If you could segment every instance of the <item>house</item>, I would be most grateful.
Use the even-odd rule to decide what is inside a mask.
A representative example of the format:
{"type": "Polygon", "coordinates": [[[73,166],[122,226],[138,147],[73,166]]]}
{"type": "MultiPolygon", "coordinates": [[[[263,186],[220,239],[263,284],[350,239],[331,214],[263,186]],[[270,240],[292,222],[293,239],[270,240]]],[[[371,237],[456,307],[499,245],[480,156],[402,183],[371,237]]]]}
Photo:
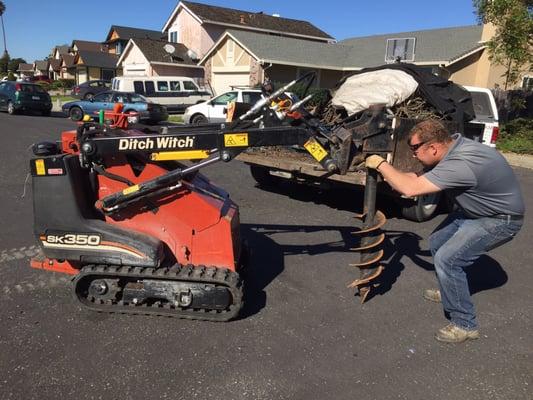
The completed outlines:
{"type": "Polygon", "coordinates": [[[49,64],[48,60],[35,60],[33,64],[34,74],[35,76],[44,75],[48,77],[49,73],[49,64]]]}
{"type": "Polygon", "coordinates": [[[71,44],[69,53],[75,55],[81,50],[89,51],[94,52],[108,52],[109,48],[108,44],[97,42],[78,40],[73,40],[72,44],[71,44]]]}
{"type": "Polygon", "coordinates": [[[49,65],[48,74],[52,80],[56,80],[60,78],[61,66],[61,59],[59,59],[51,58],[49,61],[49,65]]]}
{"type": "Polygon", "coordinates": [[[345,74],[359,68],[351,66],[356,62],[348,62],[349,58],[355,57],[351,47],[332,43],[312,41],[301,39],[267,35],[256,32],[249,32],[238,30],[227,30],[198,64],[205,66],[206,76],[217,95],[236,85],[251,86],[260,84],[267,75],[273,82],[288,82],[312,70],[317,72],[316,86],[325,87],[331,87],[345,74]]]}
{"type": "Polygon", "coordinates": [[[113,54],[120,55],[122,54],[129,40],[133,38],[142,39],[162,40],[167,37],[162,32],[158,31],[136,28],[112,25],[104,42],[108,47],[108,51],[113,54]]]}
{"type": "Polygon", "coordinates": [[[76,84],[80,84],[89,80],[110,80],[117,75],[117,69],[116,67],[118,59],[117,55],[105,52],[99,51],[78,50],[74,60],[76,84]]]}
{"type": "Polygon", "coordinates": [[[65,54],[61,56],[60,72],[59,77],[61,79],[69,79],[76,80],[76,75],[75,56],[70,54],[65,54]]]}
{"type": "Polygon", "coordinates": [[[17,72],[19,77],[22,78],[29,77],[33,76],[34,73],[33,64],[21,63],[19,63],[19,65],[16,72],[17,72]]]}
{"type": "Polygon", "coordinates": [[[70,46],[66,45],[62,45],[60,46],[55,46],[53,50],[52,49],[51,58],[53,59],[60,60],[62,55],[67,54],[69,54],[70,48],[70,46]]]}
{"type": "Polygon", "coordinates": [[[188,48],[180,43],[170,43],[166,41],[158,40],[134,38],[136,39],[130,39],[124,50],[117,62],[117,66],[122,68],[124,76],[140,75],[147,76],[186,76],[203,80],[204,76],[204,67],[196,65],[198,60],[192,58],[188,48]]]}
{"type": "Polygon", "coordinates": [[[228,90],[231,85],[256,85],[262,82],[266,75],[274,82],[288,82],[311,70],[317,71],[317,79],[315,85],[330,89],[339,79],[353,71],[397,61],[408,62],[426,67],[436,74],[450,79],[459,84],[491,88],[497,85],[503,86],[503,67],[491,64],[487,53],[486,42],[494,32],[491,25],[461,27],[404,32],[348,39],[335,43],[322,43],[299,38],[274,36],[258,32],[247,32],[240,30],[227,30],[198,63],[205,67],[206,76],[217,93],[228,90]]]}
{"type": "Polygon", "coordinates": [[[185,1],[180,1],[164,25],[162,31],[168,36],[167,41],[175,43],[181,43],[197,54],[198,58],[202,58],[220,38],[227,29],[259,33],[267,35],[302,39],[322,43],[334,42],[334,38],[308,22],[280,17],[276,15],[268,15],[261,12],[253,12],[220,7],[185,1]]]}

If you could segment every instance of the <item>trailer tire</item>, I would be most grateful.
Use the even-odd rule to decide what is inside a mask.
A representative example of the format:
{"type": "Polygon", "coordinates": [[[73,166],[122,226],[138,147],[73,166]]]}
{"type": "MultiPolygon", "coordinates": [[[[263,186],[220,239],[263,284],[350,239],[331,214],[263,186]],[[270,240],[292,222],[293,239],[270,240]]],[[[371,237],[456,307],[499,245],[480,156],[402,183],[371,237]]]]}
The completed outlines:
{"type": "Polygon", "coordinates": [[[272,187],[276,185],[279,179],[275,177],[269,173],[269,169],[265,167],[254,165],[250,165],[250,170],[251,174],[254,179],[260,186],[267,187],[272,187]]]}
{"type": "Polygon", "coordinates": [[[439,203],[441,198],[441,192],[418,196],[416,200],[408,200],[407,203],[403,204],[401,210],[402,215],[405,219],[417,222],[421,222],[426,221],[432,218],[435,214],[438,208],[439,203]]]}

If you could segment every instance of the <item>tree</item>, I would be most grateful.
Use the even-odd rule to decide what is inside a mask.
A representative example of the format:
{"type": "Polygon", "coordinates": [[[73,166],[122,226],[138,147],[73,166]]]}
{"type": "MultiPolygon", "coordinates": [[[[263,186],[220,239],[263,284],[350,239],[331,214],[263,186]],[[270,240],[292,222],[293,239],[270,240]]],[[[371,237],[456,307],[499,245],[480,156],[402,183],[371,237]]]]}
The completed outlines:
{"type": "Polygon", "coordinates": [[[504,74],[505,80],[505,89],[511,84],[516,83],[525,69],[532,70],[533,62],[533,0],[472,0],[480,23],[492,23],[495,27],[495,34],[487,43],[490,59],[496,64],[504,66],[506,70],[504,74]]]}
{"type": "Polygon", "coordinates": [[[26,63],[26,60],[22,58],[11,58],[8,64],[8,70],[13,72],[17,71],[18,68],[20,63],[26,63]]]}
{"type": "Polygon", "coordinates": [[[5,13],[6,7],[3,1],[0,1],[0,19],[2,27],[3,36],[4,48],[4,56],[8,55],[6,42],[5,27],[4,29],[3,14],[5,13]]]}
{"type": "Polygon", "coordinates": [[[8,54],[6,53],[5,52],[1,58],[0,56],[0,74],[2,75],[6,75],[8,71],[8,64],[10,59],[8,54]]]}

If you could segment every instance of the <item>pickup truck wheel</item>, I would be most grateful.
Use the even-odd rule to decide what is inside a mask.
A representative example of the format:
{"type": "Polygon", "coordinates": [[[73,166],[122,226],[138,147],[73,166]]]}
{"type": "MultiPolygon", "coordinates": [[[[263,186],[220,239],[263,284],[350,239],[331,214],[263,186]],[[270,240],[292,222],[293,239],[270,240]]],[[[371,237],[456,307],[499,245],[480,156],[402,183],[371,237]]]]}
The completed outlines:
{"type": "Polygon", "coordinates": [[[69,113],[70,119],[73,121],[81,121],[83,118],[83,114],[84,116],[82,109],[79,107],[75,106],[70,108],[69,113]]]}
{"type": "Polygon", "coordinates": [[[200,114],[195,114],[191,119],[191,124],[204,124],[208,122],[207,118],[204,115],[200,114]]]}
{"type": "Polygon", "coordinates": [[[403,218],[413,221],[418,222],[422,222],[431,219],[435,213],[438,207],[441,197],[441,193],[438,192],[425,195],[418,196],[416,200],[409,200],[407,204],[403,205],[401,210],[403,218]]]}
{"type": "Polygon", "coordinates": [[[254,179],[260,186],[267,187],[271,187],[275,186],[278,182],[278,178],[277,178],[269,173],[269,169],[265,167],[254,165],[250,165],[250,170],[251,174],[254,179]]]}

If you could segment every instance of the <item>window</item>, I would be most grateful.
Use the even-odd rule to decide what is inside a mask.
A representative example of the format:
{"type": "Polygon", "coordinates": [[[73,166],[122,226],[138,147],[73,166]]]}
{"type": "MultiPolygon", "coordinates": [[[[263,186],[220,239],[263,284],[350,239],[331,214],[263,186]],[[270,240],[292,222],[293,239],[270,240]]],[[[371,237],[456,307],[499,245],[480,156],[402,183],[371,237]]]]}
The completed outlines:
{"type": "Polygon", "coordinates": [[[226,93],[221,95],[212,100],[212,104],[215,105],[225,105],[229,102],[233,101],[237,99],[237,92],[228,92],[226,93]]]}
{"type": "Polygon", "coordinates": [[[533,76],[525,76],[522,81],[522,89],[525,90],[533,90],[533,76]]]}
{"type": "Polygon", "coordinates": [[[115,77],[115,70],[111,69],[102,69],[102,72],[101,79],[108,81],[107,80],[111,81],[110,80],[115,77]]]}
{"type": "Polygon", "coordinates": [[[115,102],[126,103],[128,102],[127,96],[123,94],[119,93],[121,94],[115,94],[114,97],[113,101],[115,102]]]}
{"type": "Polygon", "coordinates": [[[178,31],[173,31],[169,32],[169,42],[176,43],[178,43],[178,31]]]}
{"type": "Polygon", "coordinates": [[[92,81],[94,82],[89,82],[89,86],[93,88],[96,88],[100,86],[100,85],[99,81],[92,81]]]}
{"type": "Polygon", "coordinates": [[[119,40],[116,44],[116,46],[115,50],[117,55],[119,55],[123,52],[124,46],[124,44],[120,41],[119,40]]]}
{"type": "Polygon", "coordinates": [[[130,102],[133,103],[144,102],[148,102],[148,100],[144,97],[142,95],[134,94],[130,94],[130,102]]]}
{"type": "Polygon", "coordinates": [[[260,92],[242,92],[243,102],[247,104],[254,104],[262,98],[262,97],[260,92]]]}
{"type": "Polygon", "coordinates": [[[155,94],[155,86],[153,81],[145,81],[145,89],[146,95],[150,96],[151,95],[155,94]]]}
{"type": "Polygon", "coordinates": [[[476,119],[490,118],[494,118],[490,101],[488,93],[478,92],[470,92],[475,113],[476,119]]]}
{"type": "Polygon", "coordinates": [[[7,85],[8,84],[2,83],[0,83],[0,92],[4,92],[7,85]]]}
{"type": "Polygon", "coordinates": [[[157,81],[157,90],[161,92],[165,92],[169,91],[168,81],[157,81]]]}
{"type": "Polygon", "coordinates": [[[95,96],[94,97],[94,102],[111,102],[113,97],[113,93],[109,93],[111,92],[107,93],[102,93],[95,96]]]}
{"type": "Polygon", "coordinates": [[[183,84],[184,90],[197,91],[198,89],[198,87],[191,81],[183,81],[183,84]]]}
{"type": "MultiPolygon", "coordinates": [[[[134,81],[133,84],[134,88],[134,92],[139,94],[143,94],[145,93],[144,88],[143,82],[141,81],[134,81]]],[[[117,83],[117,87],[118,89],[118,85],[117,83]]],[[[117,82],[118,84],[118,81],[117,82]]]]}
{"type": "Polygon", "coordinates": [[[181,86],[179,81],[170,81],[170,90],[173,91],[179,91],[181,90],[181,86]]]}
{"type": "Polygon", "coordinates": [[[387,40],[386,45],[386,49],[385,62],[391,63],[399,60],[404,61],[414,61],[415,49],[415,38],[392,38],[387,40]]]}

